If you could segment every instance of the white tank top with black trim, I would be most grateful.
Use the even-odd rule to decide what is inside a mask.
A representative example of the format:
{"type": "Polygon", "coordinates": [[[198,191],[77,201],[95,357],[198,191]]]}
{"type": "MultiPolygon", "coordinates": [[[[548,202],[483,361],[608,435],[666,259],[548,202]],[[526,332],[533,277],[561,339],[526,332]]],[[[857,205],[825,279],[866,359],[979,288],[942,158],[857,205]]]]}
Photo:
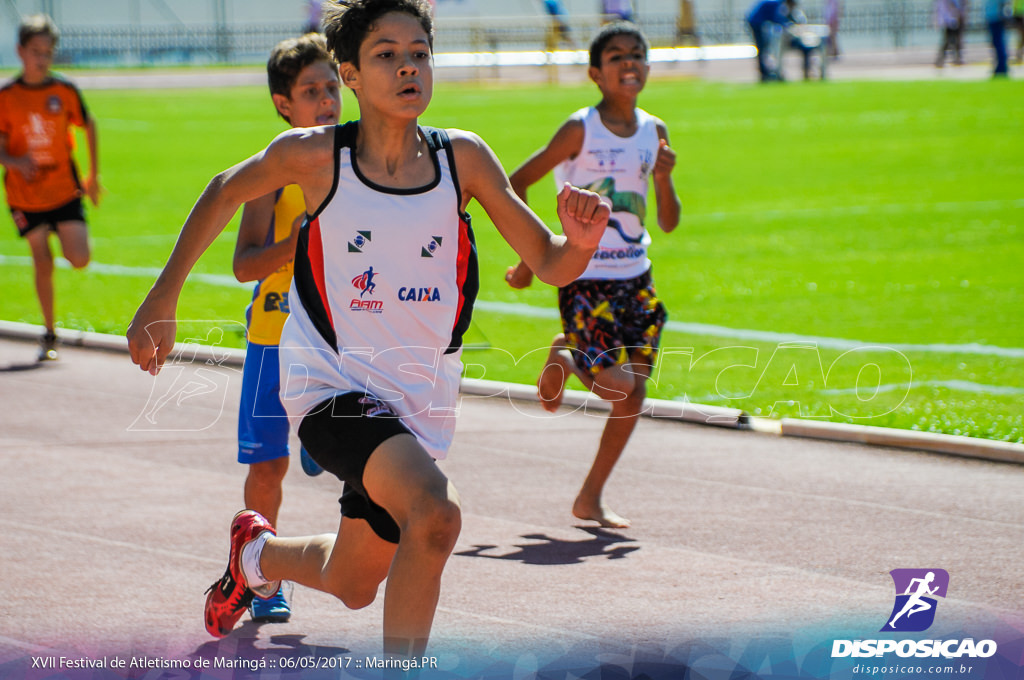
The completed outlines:
{"type": "Polygon", "coordinates": [[[596,108],[588,106],[573,113],[570,119],[582,121],[584,128],[584,139],[580,154],[561,163],[554,170],[557,191],[567,181],[575,186],[596,192],[612,202],[612,213],[598,248],[580,279],[625,279],[638,277],[650,268],[649,252],[651,237],[645,226],[649,181],[659,147],[657,119],[641,109],[635,109],[639,128],[630,138],[623,138],[613,133],[604,125],[596,108]]]}
{"type": "Polygon", "coordinates": [[[415,189],[395,189],[374,184],[361,174],[356,158],[357,121],[335,127],[335,183],[328,197],[300,230],[290,297],[291,312],[281,336],[281,400],[295,426],[314,407],[339,393],[366,392],[394,409],[434,459],[445,458],[453,436],[461,370],[462,335],[468,327],[479,284],[475,243],[468,214],[461,212],[461,196],[450,142],[444,130],[420,127],[436,171],[432,183],[415,189]]]}

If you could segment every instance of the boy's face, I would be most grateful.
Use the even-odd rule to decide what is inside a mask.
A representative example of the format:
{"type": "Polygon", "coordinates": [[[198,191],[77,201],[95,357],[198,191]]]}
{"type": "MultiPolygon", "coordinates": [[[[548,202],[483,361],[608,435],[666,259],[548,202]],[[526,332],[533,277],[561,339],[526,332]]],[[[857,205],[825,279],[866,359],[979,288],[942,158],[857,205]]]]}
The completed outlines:
{"type": "Polygon", "coordinates": [[[46,35],[35,35],[29,39],[25,45],[19,45],[17,51],[19,58],[23,64],[24,77],[27,82],[34,83],[44,80],[48,77],[53,61],[55,49],[54,43],[51,37],[46,35]]]}
{"type": "Polygon", "coordinates": [[[415,119],[425,111],[432,96],[433,66],[428,36],[416,18],[404,12],[391,12],[380,17],[360,45],[358,70],[350,61],[341,65],[343,83],[352,89],[358,98],[362,116],[372,109],[387,115],[415,119]]]}
{"type": "Polygon", "coordinates": [[[599,68],[590,67],[589,72],[591,78],[605,95],[616,94],[636,97],[643,88],[649,73],[649,68],[643,43],[638,37],[627,34],[620,34],[612,37],[605,46],[601,54],[601,64],[599,68]]]}
{"type": "Polygon", "coordinates": [[[277,94],[271,96],[280,114],[286,118],[293,127],[311,127],[337,124],[341,110],[340,83],[337,71],[331,64],[325,61],[316,61],[303,68],[298,75],[288,97],[277,94]]]}

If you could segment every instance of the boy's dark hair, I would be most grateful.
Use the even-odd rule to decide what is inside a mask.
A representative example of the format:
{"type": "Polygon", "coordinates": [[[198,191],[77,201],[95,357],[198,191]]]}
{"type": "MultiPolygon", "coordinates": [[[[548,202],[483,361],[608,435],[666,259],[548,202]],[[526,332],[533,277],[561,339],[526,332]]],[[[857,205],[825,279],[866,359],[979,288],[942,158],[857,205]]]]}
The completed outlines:
{"type": "Polygon", "coordinates": [[[60,32],[53,20],[47,14],[36,14],[24,18],[19,26],[18,37],[19,46],[24,47],[33,38],[39,35],[42,35],[50,37],[55,48],[58,43],[60,36],[60,32]]]}
{"type": "Polygon", "coordinates": [[[427,0],[336,0],[326,5],[323,18],[323,25],[328,47],[339,64],[345,62],[350,62],[359,69],[359,49],[367,34],[373,30],[375,22],[382,16],[391,12],[403,12],[418,20],[428,37],[428,45],[433,49],[434,30],[431,6],[427,0]]]}
{"type": "Polygon", "coordinates": [[[619,35],[627,35],[636,37],[643,46],[645,58],[648,54],[650,47],[649,41],[638,26],[632,22],[622,21],[616,21],[603,26],[591,42],[589,50],[589,56],[590,66],[600,69],[602,53],[610,40],[619,35]]]}
{"type": "Polygon", "coordinates": [[[325,61],[335,68],[337,66],[328,49],[324,37],[317,33],[310,33],[297,38],[287,39],[280,42],[274,47],[267,63],[268,84],[271,93],[282,95],[290,99],[292,89],[299,75],[304,68],[318,61],[325,61]]]}

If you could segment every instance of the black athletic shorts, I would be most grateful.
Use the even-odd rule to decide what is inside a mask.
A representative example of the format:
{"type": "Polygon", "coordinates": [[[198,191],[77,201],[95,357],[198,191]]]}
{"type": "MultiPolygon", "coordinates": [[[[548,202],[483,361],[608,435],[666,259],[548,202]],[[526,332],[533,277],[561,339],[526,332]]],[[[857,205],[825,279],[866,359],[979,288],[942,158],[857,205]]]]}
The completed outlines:
{"type": "Polygon", "coordinates": [[[351,392],[338,395],[319,404],[304,417],[298,429],[298,435],[308,454],[322,467],[344,481],[343,494],[339,500],[343,516],[367,521],[375,533],[386,542],[397,543],[400,535],[399,527],[385,509],[375,503],[369,497],[363,485],[363,474],[369,457],[382,442],[398,434],[411,434],[398,415],[385,403],[365,393],[351,392]]]}
{"type": "Polygon", "coordinates": [[[39,226],[48,225],[50,231],[56,231],[58,222],[78,221],[85,222],[84,208],[81,198],[76,198],[71,201],[57,208],[48,211],[36,212],[29,212],[11,208],[11,214],[20,236],[25,237],[30,231],[39,226]]]}

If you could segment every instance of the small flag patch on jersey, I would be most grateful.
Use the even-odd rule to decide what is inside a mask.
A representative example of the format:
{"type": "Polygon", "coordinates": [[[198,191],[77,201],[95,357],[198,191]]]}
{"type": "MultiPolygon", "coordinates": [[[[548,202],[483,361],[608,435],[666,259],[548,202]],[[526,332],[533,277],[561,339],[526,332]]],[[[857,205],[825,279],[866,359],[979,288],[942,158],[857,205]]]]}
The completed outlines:
{"type": "Polygon", "coordinates": [[[428,258],[432,258],[434,253],[442,244],[442,237],[438,236],[433,236],[431,242],[426,246],[421,248],[421,257],[428,258]]]}
{"type": "Polygon", "coordinates": [[[362,252],[362,250],[368,242],[372,241],[372,231],[357,231],[357,235],[353,240],[348,243],[348,252],[362,252]]]}

